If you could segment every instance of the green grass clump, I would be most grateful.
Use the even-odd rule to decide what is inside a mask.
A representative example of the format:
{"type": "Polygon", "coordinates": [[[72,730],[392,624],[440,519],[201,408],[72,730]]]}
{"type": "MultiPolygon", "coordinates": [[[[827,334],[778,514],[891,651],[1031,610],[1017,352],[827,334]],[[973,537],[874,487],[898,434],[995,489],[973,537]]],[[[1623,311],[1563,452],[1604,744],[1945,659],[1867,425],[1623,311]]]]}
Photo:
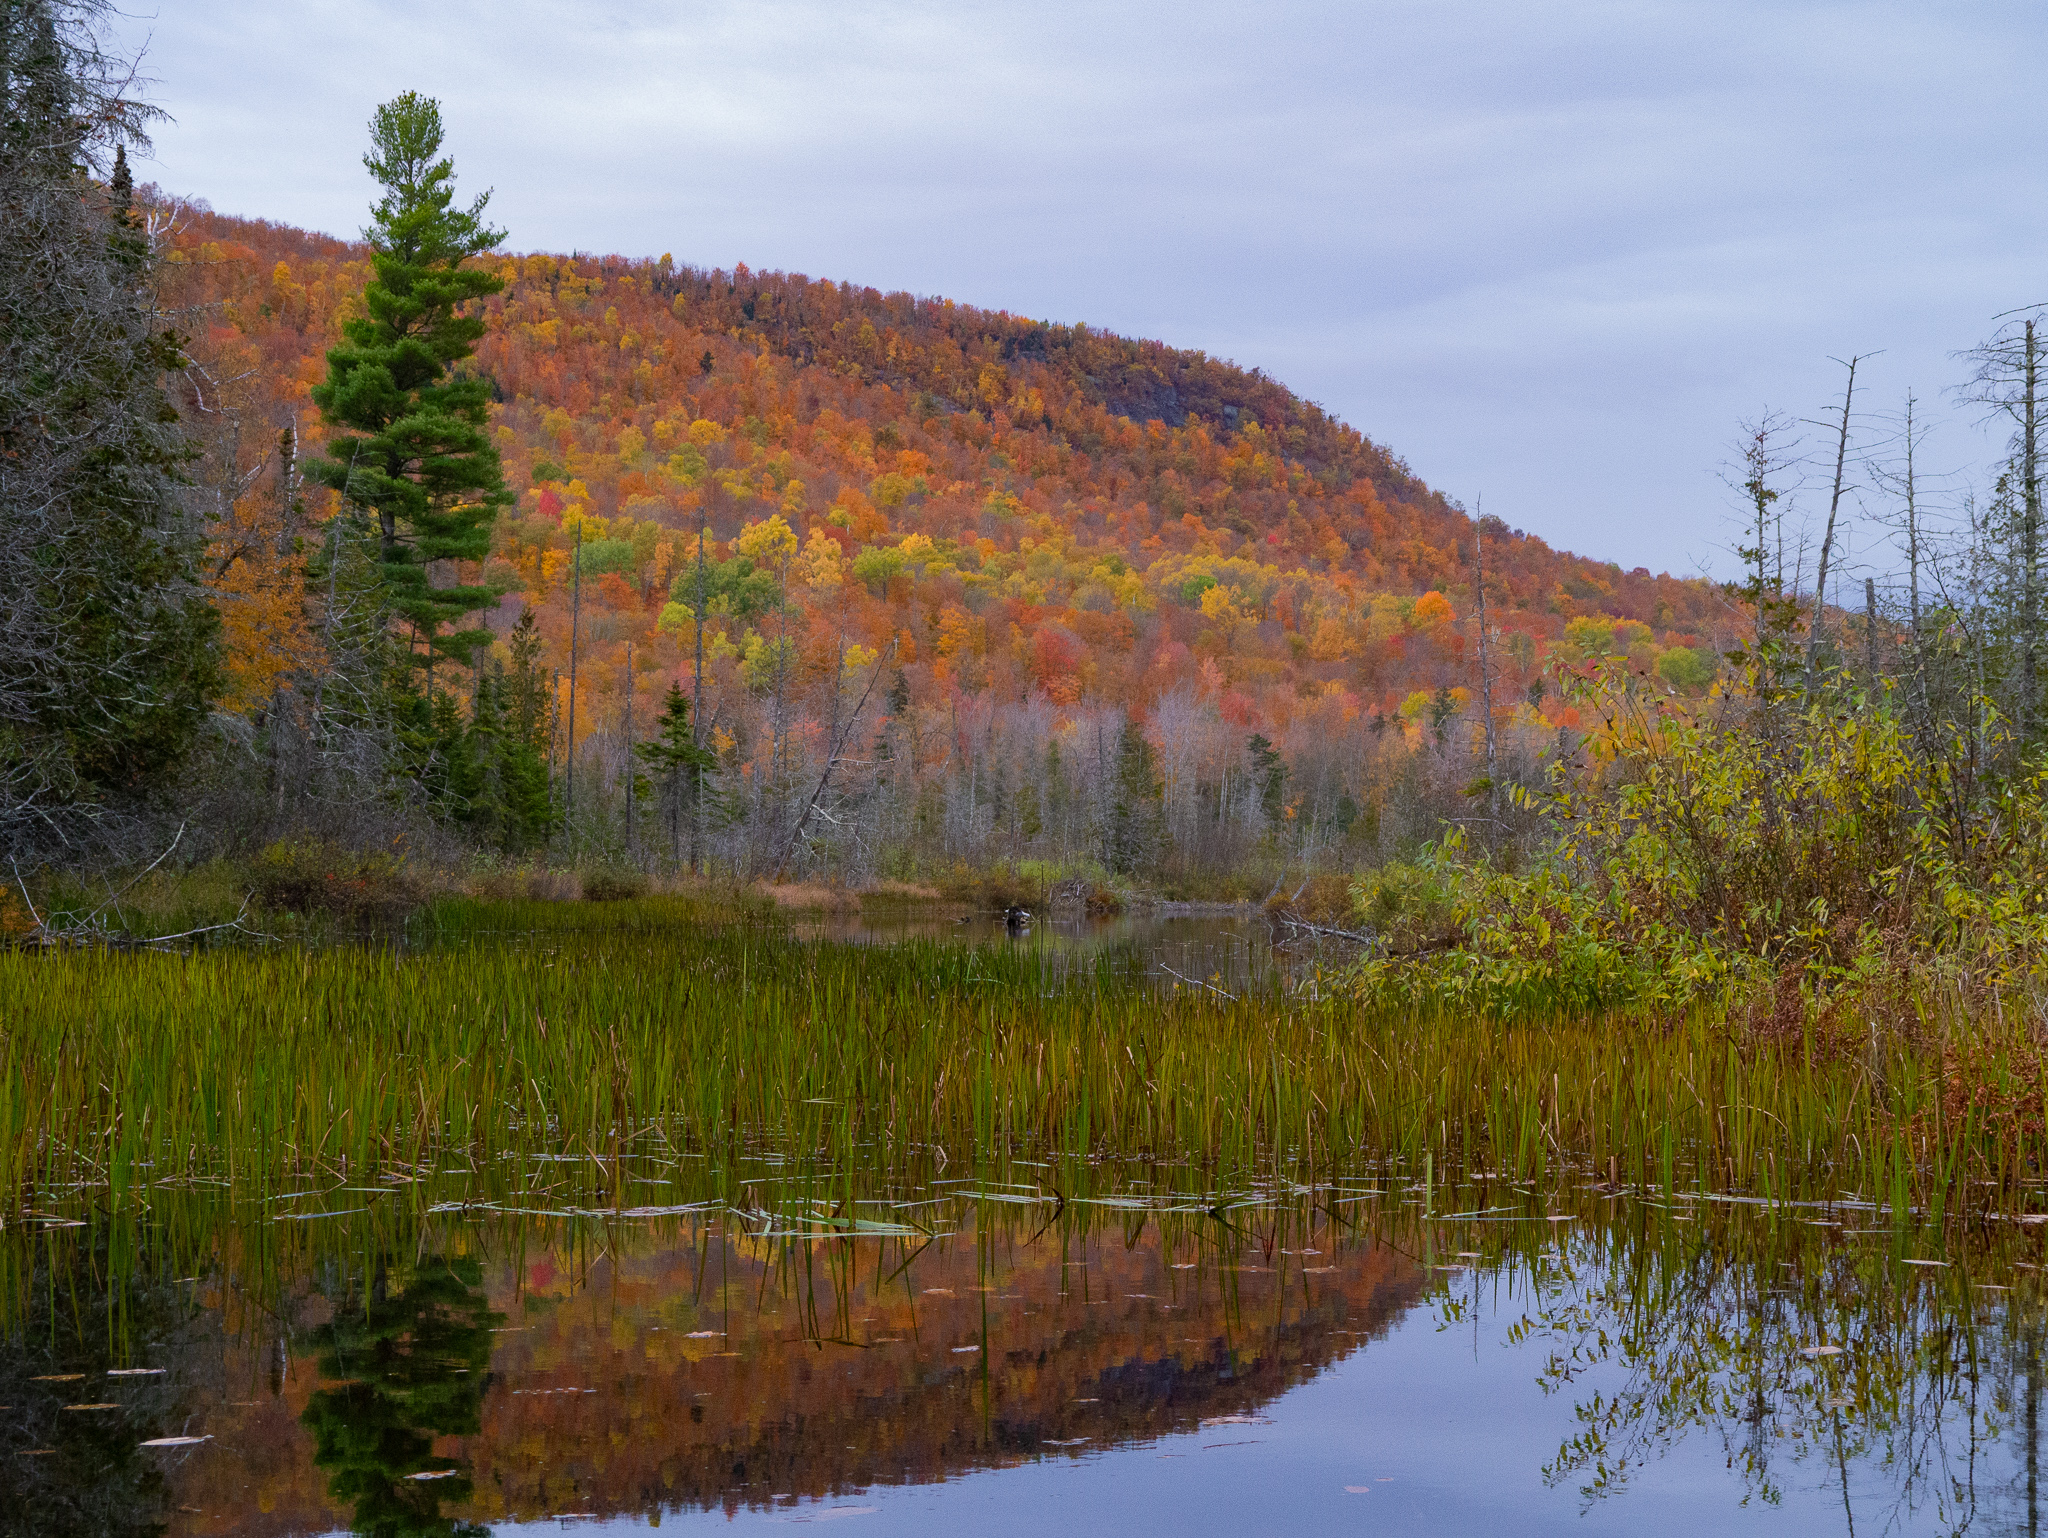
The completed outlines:
{"type": "MultiPolygon", "coordinates": [[[[271,1182],[292,1174],[572,1151],[602,1156],[653,1138],[667,1147],[766,1137],[793,1148],[943,1148],[964,1159],[1031,1150],[1069,1158],[1123,1150],[1193,1159],[1212,1172],[1333,1166],[1368,1152],[1540,1177],[1567,1155],[1640,1182],[1740,1187],[1780,1195],[1820,1182],[1906,1203],[2016,1187],[2038,1168],[2038,1134],[1981,1113],[1950,1093],[1957,1058],[1898,1047],[1865,1063],[1820,1059],[1795,1042],[1747,1046],[1705,1013],[1653,1030],[1605,1024],[1501,1024],[1269,999],[1165,998],[1111,975],[1056,975],[1038,953],[913,941],[885,948],[795,942],[770,926],[705,928],[702,901],[670,896],[602,905],[447,903],[434,911],[437,945],[393,949],[0,955],[0,1187],[17,1194],[73,1179],[126,1189],[141,1168],[271,1182]]],[[[2038,1060],[1987,1038],[1968,1069],[1973,1080],[2032,1096],[2038,1060]]]]}

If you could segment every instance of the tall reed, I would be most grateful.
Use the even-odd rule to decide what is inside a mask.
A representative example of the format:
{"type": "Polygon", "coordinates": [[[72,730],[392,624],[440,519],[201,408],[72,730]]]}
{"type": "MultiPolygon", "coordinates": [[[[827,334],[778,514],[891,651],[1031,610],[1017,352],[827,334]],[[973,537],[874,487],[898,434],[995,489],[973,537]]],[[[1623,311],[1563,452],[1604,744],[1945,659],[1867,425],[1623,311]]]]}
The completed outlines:
{"type": "MultiPolygon", "coordinates": [[[[0,1186],[17,1200],[68,1181],[104,1186],[117,1199],[139,1183],[201,1173],[260,1190],[307,1172],[422,1167],[457,1156],[480,1166],[552,1152],[599,1157],[768,1136],[797,1151],[863,1147],[882,1162],[922,1147],[964,1163],[1033,1150],[1077,1158],[1117,1150],[1188,1157],[1215,1175],[1272,1167],[1309,1172],[1370,1153],[1538,1179],[1564,1158],[1635,1183],[1741,1189],[1779,1196],[1850,1189],[1904,1206],[2000,1200],[2036,1178],[2041,1150],[2027,1123],[1947,1110],[1944,1056],[1895,1042],[1852,1064],[1814,1062],[1797,1046],[1748,1048],[1706,1015],[1663,1025],[1496,1023],[1362,1011],[1355,1003],[1161,996],[1111,976],[1057,976],[1031,953],[914,942],[888,948],[798,943],[770,930],[683,925],[656,899],[549,930],[549,909],[470,904],[443,914],[441,943],[414,951],[358,949],[0,955],[0,1186]]],[[[1987,1024],[1973,1044],[1972,1075],[2032,1094],[2037,1058],[1987,1024]]]]}

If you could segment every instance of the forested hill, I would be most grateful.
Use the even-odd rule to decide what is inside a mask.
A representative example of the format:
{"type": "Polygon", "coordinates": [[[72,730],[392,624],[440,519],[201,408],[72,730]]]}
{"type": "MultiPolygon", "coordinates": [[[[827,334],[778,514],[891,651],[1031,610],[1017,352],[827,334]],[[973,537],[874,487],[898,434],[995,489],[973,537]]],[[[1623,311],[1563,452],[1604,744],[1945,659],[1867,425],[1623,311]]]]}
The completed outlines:
{"type": "MultiPolygon", "coordinates": [[[[787,274],[699,270],[660,260],[539,255],[488,257],[506,279],[471,365],[494,380],[493,430],[516,501],[500,517],[482,577],[508,591],[493,627],[534,612],[550,666],[567,667],[577,541],[582,558],[578,736],[622,733],[630,645],[635,720],[650,721],[669,682],[691,683],[697,635],[686,592],[700,519],[709,527],[704,710],[736,777],[775,757],[810,710],[820,731],[836,709],[824,681],[886,655],[891,719],[942,718],[931,772],[954,776],[1012,727],[1018,748],[1095,710],[1120,712],[1160,734],[1162,705],[1216,784],[1230,786],[1253,733],[1300,770],[1326,759],[1328,797],[1362,799],[1357,767],[1390,724],[1442,743],[1478,693],[1474,523],[1380,446],[1258,372],[1152,342],[787,274]],[[970,750],[965,723],[974,710],[1027,714],[990,723],[970,750]]],[[[325,503],[272,495],[280,430],[312,452],[323,431],[308,394],[370,274],[363,246],[169,204],[165,300],[184,317],[195,367],[186,417],[210,434],[210,483],[225,486],[215,548],[235,698],[251,709],[318,662],[302,574],[286,551],[314,546],[325,503]],[[303,529],[267,528],[272,516],[302,517],[303,529]]],[[[1499,531],[1485,549],[1496,715],[1540,733],[1576,719],[1540,678],[1548,661],[1616,652],[1682,690],[1706,685],[1728,613],[1713,587],[1561,553],[1527,535],[1499,531]]]]}
{"type": "MultiPolygon", "coordinates": [[[[1445,593],[1461,607],[1472,583],[1472,521],[1384,449],[1264,375],[1187,350],[935,300],[776,273],[705,271],[661,261],[538,256],[504,259],[511,286],[491,307],[493,329],[478,362],[498,379],[508,464],[524,491],[536,464],[560,462],[590,512],[610,515],[636,496],[692,491],[690,475],[672,473],[673,450],[696,419],[743,432],[778,491],[807,470],[798,520],[845,497],[875,506],[890,527],[954,538],[993,535],[1000,550],[1047,517],[1062,545],[1119,552],[1135,570],[1196,550],[1253,561],[1280,582],[1352,595],[1445,593]]],[[[278,225],[201,213],[188,217],[176,240],[181,254],[203,263],[214,323],[258,344],[284,395],[302,397],[368,271],[364,248],[278,225]]],[[[1694,633],[1712,624],[1720,606],[1707,586],[1557,553],[1539,539],[1514,533],[1490,553],[1502,621],[1547,639],[1573,614],[1596,613],[1694,633]]]]}

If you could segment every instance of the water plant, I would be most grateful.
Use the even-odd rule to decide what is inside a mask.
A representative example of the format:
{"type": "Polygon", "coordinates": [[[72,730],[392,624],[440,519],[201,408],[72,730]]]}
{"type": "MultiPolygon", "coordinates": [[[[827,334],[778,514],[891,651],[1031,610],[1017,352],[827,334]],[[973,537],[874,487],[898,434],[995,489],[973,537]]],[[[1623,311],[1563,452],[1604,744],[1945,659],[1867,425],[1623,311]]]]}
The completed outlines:
{"type": "Polygon", "coordinates": [[[599,905],[444,903],[430,947],[0,954],[0,1188],[16,1206],[50,1189],[86,1182],[115,1202],[167,1179],[221,1179],[244,1193],[286,1189],[302,1175],[431,1170],[450,1160],[488,1171],[546,1155],[599,1159],[770,1139],[802,1156],[862,1146],[878,1164],[937,1157],[967,1169],[1009,1156],[1077,1161],[1117,1152],[1195,1160],[1212,1186],[1257,1170],[1312,1174],[1381,1155],[1537,1178],[1569,1157],[1637,1184],[1755,1191],[1773,1196],[1852,1189],[1935,1211],[2002,1200],[2040,1171],[2042,1062],[2022,1021],[1978,1018],[1938,995],[1926,1007],[1956,1013],[1951,1029],[1928,1035],[1872,1034],[1849,1056],[1810,1031],[1745,1036],[1710,1008],[1630,1021],[1526,1020],[1364,1005],[1349,997],[1163,996],[1103,962],[1090,974],[1060,973],[1035,953],[914,941],[886,948],[799,942],[770,927],[697,925],[687,900],[652,898],[599,905]]]}

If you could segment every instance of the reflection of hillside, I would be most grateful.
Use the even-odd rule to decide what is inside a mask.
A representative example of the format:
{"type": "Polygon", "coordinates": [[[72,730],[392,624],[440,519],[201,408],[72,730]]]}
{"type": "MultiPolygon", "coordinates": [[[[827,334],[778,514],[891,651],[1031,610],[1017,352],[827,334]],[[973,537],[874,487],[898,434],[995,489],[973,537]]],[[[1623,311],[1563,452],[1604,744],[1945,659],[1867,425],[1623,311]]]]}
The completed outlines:
{"type": "MultiPolygon", "coordinates": [[[[1213,1255],[1186,1271],[1158,1249],[1156,1226],[1129,1248],[1119,1232],[1028,1246],[1002,1235],[959,1233],[910,1257],[893,1242],[766,1244],[714,1234],[693,1245],[572,1264],[563,1254],[526,1252],[517,1267],[485,1267],[491,1305],[508,1316],[492,1361],[480,1432],[443,1449],[469,1460],[477,1521],[577,1512],[644,1513],[672,1506],[737,1506],[778,1494],[827,1495],[870,1484],[929,1481],[1039,1453],[1057,1455],[1193,1428],[1205,1417],[1251,1412],[1385,1327],[1422,1292],[1423,1272],[1385,1247],[1312,1257],[1247,1255],[1238,1271],[1218,1273],[1213,1255]]],[[[204,1480],[216,1498],[187,1503],[240,1521],[194,1519],[184,1531],[293,1532],[345,1520],[318,1500],[304,1440],[289,1458],[263,1439],[296,1431],[260,1403],[210,1421],[220,1453],[204,1480]],[[255,1496],[254,1457],[270,1462],[270,1497],[255,1496]]]]}

